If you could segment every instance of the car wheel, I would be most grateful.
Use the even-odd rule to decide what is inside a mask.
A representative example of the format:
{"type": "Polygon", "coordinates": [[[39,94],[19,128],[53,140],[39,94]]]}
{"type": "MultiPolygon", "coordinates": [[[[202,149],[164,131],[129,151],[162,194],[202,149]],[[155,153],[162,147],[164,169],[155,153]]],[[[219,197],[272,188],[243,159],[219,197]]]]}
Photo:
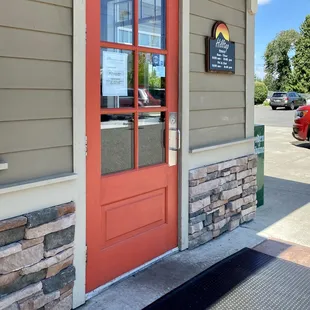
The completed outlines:
{"type": "Polygon", "coordinates": [[[272,106],[272,110],[276,110],[276,107],[272,106]]]}
{"type": "Polygon", "coordinates": [[[290,106],[290,109],[293,110],[295,109],[294,103],[292,102],[290,106]]]}

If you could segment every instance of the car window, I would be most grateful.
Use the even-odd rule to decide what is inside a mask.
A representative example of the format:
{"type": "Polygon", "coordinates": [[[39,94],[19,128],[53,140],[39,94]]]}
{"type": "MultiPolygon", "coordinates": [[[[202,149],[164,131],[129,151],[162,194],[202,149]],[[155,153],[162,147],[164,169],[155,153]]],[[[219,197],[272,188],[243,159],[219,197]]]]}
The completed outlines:
{"type": "Polygon", "coordinates": [[[275,93],[274,92],[273,97],[284,97],[288,94],[282,92],[280,93],[275,93]]]}
{"type": "Polygon", "coordinates": [[[128,89],[128,97],[134,97],[134,93],[133,89],[128,89]]]}

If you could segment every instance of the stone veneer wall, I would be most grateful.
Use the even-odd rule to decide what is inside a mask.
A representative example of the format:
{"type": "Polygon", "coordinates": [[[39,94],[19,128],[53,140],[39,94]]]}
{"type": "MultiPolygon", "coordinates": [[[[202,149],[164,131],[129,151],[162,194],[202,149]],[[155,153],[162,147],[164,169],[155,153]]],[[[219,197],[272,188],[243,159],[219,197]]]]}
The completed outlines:
{"type": "Polygon", "coordinates": [[[9,310],[25,310],[42,309],[51,310],[62,309],[60,310],[72,309],[72,295],[75,276],[75,269],[73,265],[75,222],[75,206],[73,202],[41,210],[13,218],[0,221],[0,310],[4,309],[9,310]]]}
{"type": "Polygon", "coordinates": [[[257,166],[257,155],[248,156],[220,163],[191,170],[189,174],[189,248],[193,248],[205,243],[217,237],[227,231],[232,231],[241,224],[253,220],[256,214],[256,196],[257,186],[256,182],[257,166]]]}

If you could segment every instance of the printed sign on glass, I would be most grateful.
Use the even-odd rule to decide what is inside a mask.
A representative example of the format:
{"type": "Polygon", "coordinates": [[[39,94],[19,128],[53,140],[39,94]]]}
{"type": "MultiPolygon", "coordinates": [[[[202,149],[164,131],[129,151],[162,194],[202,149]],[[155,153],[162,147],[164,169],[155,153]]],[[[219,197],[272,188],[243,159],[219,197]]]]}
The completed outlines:
{"type": "Polygon", "coordinates": [[[212,37],[206,37],[206,72],[229,73],[235,74],[235,43],[230,41],[230,35],[229,30],[226,24],[222,22],[216,22],[214,26],[213,25],[212,37]]]}
{"type": "Polygon", "coordinates": [[[127,68],[128,68],[128,53],[117,53],[113,52],[103,51],[102,64],[102,96],[128,96],[128,75],[127,77],[128,72],[127,68]]]}

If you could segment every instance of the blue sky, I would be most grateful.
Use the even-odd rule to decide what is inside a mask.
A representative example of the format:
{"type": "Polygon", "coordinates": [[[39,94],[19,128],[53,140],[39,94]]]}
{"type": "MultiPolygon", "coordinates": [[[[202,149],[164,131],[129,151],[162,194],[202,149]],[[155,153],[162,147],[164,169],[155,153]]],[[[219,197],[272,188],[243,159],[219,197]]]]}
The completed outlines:
{"type": "Polygon", "coordinates": [[[267,44],[275,38],[276,34],[283,30],[294,29],[299,30],[300,25],[304,21],[307,14],[310,14],[310,0],[258,0],[259,4],[258,12],[256,16],[255,46],[255,72],[260,77],[264,77],[264,62],[263,57],[267,44]]]}

